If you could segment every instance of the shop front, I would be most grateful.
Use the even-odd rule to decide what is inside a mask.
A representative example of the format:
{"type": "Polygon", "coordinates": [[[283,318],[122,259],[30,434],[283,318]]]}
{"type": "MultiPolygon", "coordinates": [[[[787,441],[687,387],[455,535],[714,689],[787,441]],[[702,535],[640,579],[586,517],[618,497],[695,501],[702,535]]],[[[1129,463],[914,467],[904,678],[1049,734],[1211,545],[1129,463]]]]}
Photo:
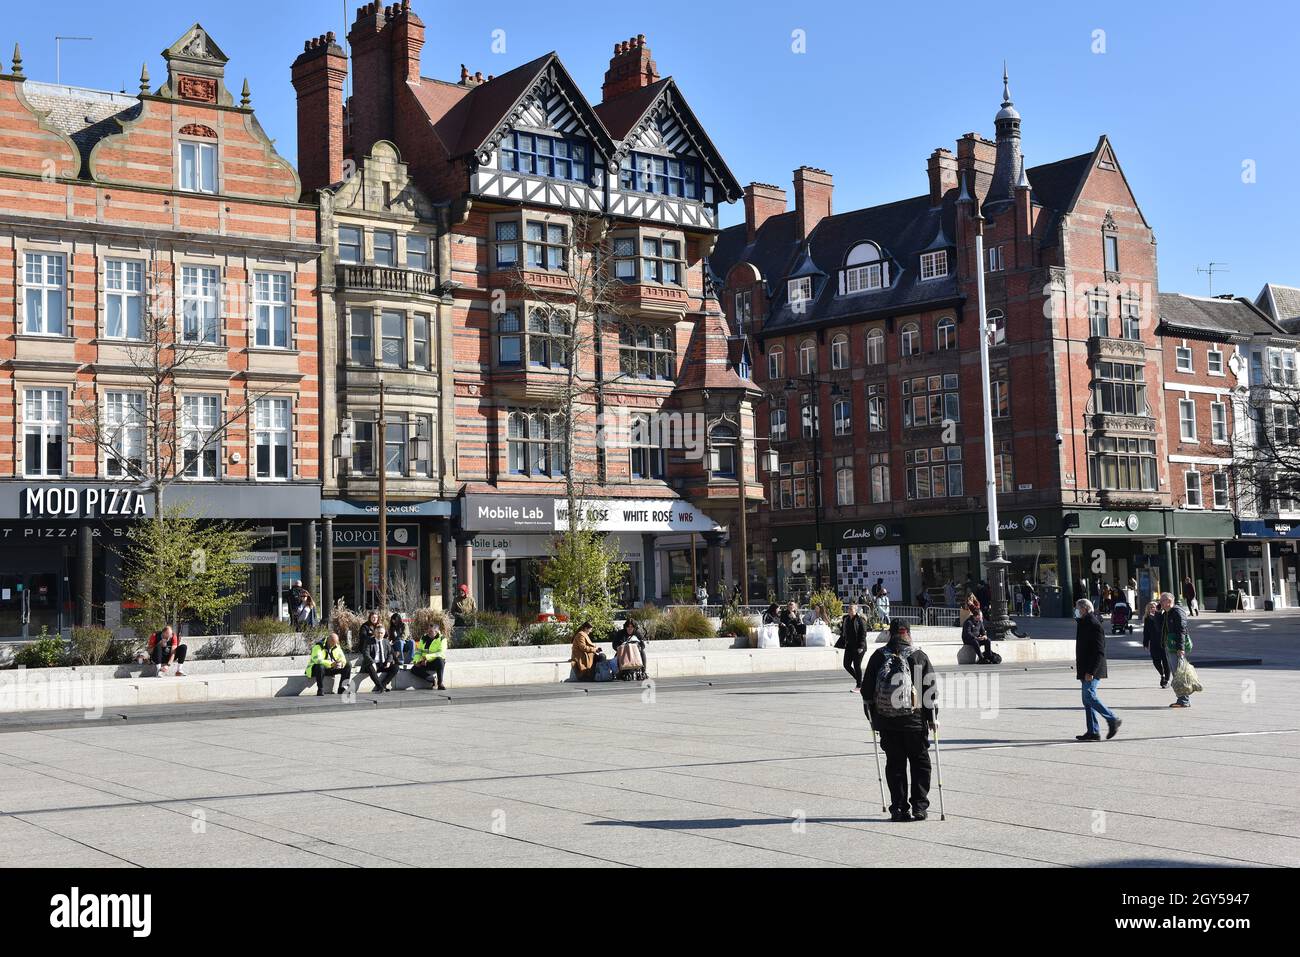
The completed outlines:
{"type": "MultiPolygon", "coordinates": [[[[122,556],[129,543],[128,532],[137,522],[153,518],[153,497],[130,485],[92,482],[32,483],[0,482],[0,639],[30,638],[42,633],[59,634],[80,623],[99,623],[116,630],[124,625],[131,609],[124,607],[120,586],[122,556]]],[[[320,514],[319,486],[291,482],[274,486],[246,483],[176,484],[164,490],[164,504],[185,504],[196,517],[235,521],[256,535],[243,561],[251,566],[247,598],[232,614],[232,618],[279,613],[280,554],[292,520],[320,514]]]]}
{"type": "Polygon", "coordinates": [[[1258,610],[1300,606],[1300,587],[1297,582],[1297,573],[1300,567],[1300,523],[1269,519],[1241,519],[1237,523],[1240,540],[1227,545],[1227,563],[1229,571],[1229,587],[1240,591],[1244,608],[1258,610]]]}
{"type": "MultiPolygon", "coordinates": [[[[569,527],[566,501],[555,497],[466,494],[460,502],[461,549],[458,558],[473,568],[472,593],[480,609],[509,613],[530,621],[539,613],[543,602],[542,573],[558,535],[569,527]]],[[[620,585],[619,603],[627,608],[668,595],[676,552],[689,556],[690,532],[704,532],[713,544],[696,552],[700,566],[707,566],[711,547],[717,561],[722,529],[690,503],[673,499],[595,499],[584,501],[585,525],[607,534],[616,543],[628,573],[620,585]]]]}

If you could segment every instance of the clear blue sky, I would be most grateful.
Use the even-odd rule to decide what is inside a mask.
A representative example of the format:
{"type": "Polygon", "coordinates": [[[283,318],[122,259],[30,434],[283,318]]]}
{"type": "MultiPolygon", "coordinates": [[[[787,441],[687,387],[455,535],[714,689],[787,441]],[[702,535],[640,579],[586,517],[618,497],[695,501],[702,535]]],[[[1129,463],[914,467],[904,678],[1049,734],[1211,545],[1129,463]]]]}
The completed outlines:
{"type": "MultiPolygon", "coordinates": [[[[1230,264],[1214,290],[1254,296],[1266,280],[1300,286],[1300,76],[1295,56],[1300,16],[1292,2],[1242,4],[1105,2],[1073,4],[1005,0],[973,9],[969,3],[773,3],[766,0],[659,0],[654,4],[454,3],[414,0],[428,32],[423,75],[455,80],[461,63],[494,75],[554,48],[594,102],[614,42],[644,32],[662,73],[674,75],[738,178],[788,185],[792,168],[804,164],[825,168],[836,176],[835,207],[840,211],[923,193],[927,154],[971,130],[992,137],[1003,57],[1009,59],[1014,99],[1023,116],[1024,151],[1031,166],[1087,151],[1106,132],[1158,238],[1162,290],[1205,293],[1207,280],[1194,269],[1212,260],[1230,264]],[[506,54],[492,53],[492,32],[505,30],[506,54]],[[1242,183],[1242,163],[1255,161],[1256,182],[1242,183]],[[795,30],[805,31],[806,53],[791,52],[795,30]],[[1097,30],[1104,31],[1105,53],[1093,52],[1097,30]]],[[[6,61],[14,39],[21,42],[28,77],[54,80],[54,35],[91,35],[93,43],[65,42],[62,81],[77,85],[134,91],[142,60],[157,83],[163,74],[159,53],[195,20],[201,21],[230,57],[230,86],[249,78],[259,118],[285,155],[295,159],[294,101],[288,67],[308,36],[343,30],[344,4],[333,0],[48,0],[6,4],[0,42],[6,61]]],[[[738,205],[723,213],[728,224],[742,216],[738,205]]]]}

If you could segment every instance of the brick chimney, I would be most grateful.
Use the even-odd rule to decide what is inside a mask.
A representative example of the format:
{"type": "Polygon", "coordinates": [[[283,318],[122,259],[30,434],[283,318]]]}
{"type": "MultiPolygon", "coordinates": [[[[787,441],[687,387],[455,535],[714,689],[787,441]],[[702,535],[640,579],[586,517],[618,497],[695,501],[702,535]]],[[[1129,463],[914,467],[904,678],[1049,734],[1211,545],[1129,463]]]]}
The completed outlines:
{"type": "Polygon", "coordinates": [[[768,218],[786,212],[787,202],[787,195],[784,189],[770,184],[751,183],[744,188],[744,204],[747,233],[747,243],[753,242],[758,231],[768,218]]]}
{"type": "Polygon", "coordinates": [[[343,179],[343,91],[347,70],[347,60],[343,50],[335,41],[335,34],[331,32],[305,42],[303,53],[298,56],[291,68],[292,82],[297,94],[298,144],[298,170],[305,196],[343,179]]]}
{"type": "Polygon", "coordinates": [[[820,220],[832,214],[833,177],[823,170],[805,166],[794,170],[793,175],[797,231],[799,240],[807,239],[820,220]]]}
{"type": "Polygon", "coordinates": [[[602,87],[602,100],[606,102],[624,94],[652,84],[660,79],[656,64],[652,58],[644,33],[636,37],[616,44],[602,87]]]}
{"type": "Polygon", "coordinates": [[[422,21],[410,8],[410,0],[401,0],[401,4],[395,5],[393,16],[389,18],[392,23],[392,49],[393,81],[395,85],[407,83],[418,84],[420,80],[420,54],[425,41],[425,27],[422,21]]]}
{"type": "Polygon", "coordinates": [[[355,158],[366,157],[376,140],[390,138],[394,120],[392,79],[394,74],[391,39],[391,32],[387,29],[393,7],[385,7],[375,0],[358,8],[356,20],[347,34],[352,56],[353,87],[348,110],[350,121],[348,152],[355,158]]]}
{"type": "Polygon", "coordinates": [[[974,193],[973,197],[978,204],[982,205],[988,193],[992,179],[997,155],[995,143],[973,132],[968,132],[958,141],[957,162],[959,173],[969,183],[973,182],[974,193]]]}
{"type": "Polygon", "coordinates": [[[944,195],[950,190],[958,187],[958,161],[947,148],[937,148],[928,159],[928,171],[930,204],[932,208],[941,206],[944,195]]]}

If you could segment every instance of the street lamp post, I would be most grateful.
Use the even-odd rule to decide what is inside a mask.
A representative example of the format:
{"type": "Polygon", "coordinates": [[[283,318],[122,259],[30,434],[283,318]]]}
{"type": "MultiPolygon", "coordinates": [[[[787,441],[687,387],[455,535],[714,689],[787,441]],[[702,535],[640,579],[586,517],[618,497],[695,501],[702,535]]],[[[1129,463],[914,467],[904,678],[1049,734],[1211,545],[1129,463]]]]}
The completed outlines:
{"type": "Polygon", "coordinates": [[[376,426],[376,443],[378,447],[378,543],[379,547],[378,590],[378,606],[382,616],[387,614],[387,564],[387,439],[385,413],[385,382],[381,372],[378,379],[379,391],[379,408],[376,426]]]}
{"type": "Polygon", "coordinates": [[[990,355],[990,333],[985,287],[985,265],[983,241],[983,216],[976,210],[975,250],[981,375],[983,394],[982,401],[989,544],[989,554],[985,564],[991,599],[987,629],[991,640],[1004,640],[1015,628],[1008,615],[1006,582],[1007,569],[1010,564],[1003,555],[1000,538],[995,467],[995,449],[992,413],[990,355]]]}

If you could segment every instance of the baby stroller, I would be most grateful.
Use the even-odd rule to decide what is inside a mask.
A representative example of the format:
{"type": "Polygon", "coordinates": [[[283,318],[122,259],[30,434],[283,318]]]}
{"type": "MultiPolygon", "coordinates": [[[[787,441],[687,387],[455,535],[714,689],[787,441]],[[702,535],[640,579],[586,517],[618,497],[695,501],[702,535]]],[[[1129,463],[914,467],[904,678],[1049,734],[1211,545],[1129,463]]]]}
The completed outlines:
{"type": "Polygon", "coordinates": [[[1112,634],[1120,634],[1126,631],[1130,633],[1134,632],[1134,626],[1131,622],[1131,611],[1127,603],[1118,599],[1114,604],[1111,612],[1112,634]]]}
{"type": "Polygon", "coordinates": [[[645,661],[642,639],[638,636],[630,638],[622,643],[617,650],[618,679],[623,681],[640,680],[646,680],[645,661]]]}

